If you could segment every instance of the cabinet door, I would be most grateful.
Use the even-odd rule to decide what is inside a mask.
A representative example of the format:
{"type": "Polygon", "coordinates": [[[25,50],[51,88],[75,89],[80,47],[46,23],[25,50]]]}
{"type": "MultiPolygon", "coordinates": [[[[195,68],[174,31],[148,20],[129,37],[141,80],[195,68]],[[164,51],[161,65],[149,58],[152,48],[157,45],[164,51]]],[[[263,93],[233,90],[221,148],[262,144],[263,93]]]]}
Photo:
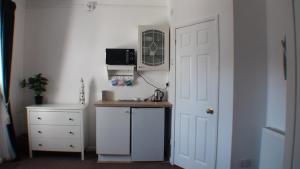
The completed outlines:
{"type": "Polygon", "coordinates": [[[130,108],[126,107],[115,108],[109,107],[97,107],[96,112],[96,116],[97,122],[96,120],[97,143],[97,154],[108,155],[130,155],[130,108]]]}
{"type": "Polygon", "coordinates": [[[137,61],[137,69],[140,70],[169,70],[169,27],[165,25],[142,25],[140,26],[139,27],[139,47],[137,61]]]}
{"type": "Polygon", "coordinates": [[[164,128],[165,130],[164,119],[165,115],[164,108],[133,108],[132,111],[132,161],[164,161],[164,128]]]}

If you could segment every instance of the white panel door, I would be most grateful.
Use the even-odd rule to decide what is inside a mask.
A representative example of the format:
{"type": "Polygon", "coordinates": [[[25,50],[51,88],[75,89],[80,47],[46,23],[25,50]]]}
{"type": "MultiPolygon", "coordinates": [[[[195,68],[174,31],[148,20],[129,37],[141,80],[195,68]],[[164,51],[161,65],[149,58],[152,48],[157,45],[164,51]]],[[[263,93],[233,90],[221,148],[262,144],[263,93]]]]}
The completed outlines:
{"type": "Polygon", "coordinates": [[[176,111],[175,134],[175,163],[183,168],[192,169],[214,169],[216,160],[217,134],[218,100],[218,89],[219,83],[218,79],[219,69],[219,56],[217,20],[216,18],[201,23],[176,29],[176,111]]]}
{"type": "MultiPolygon", "coordinates": [[[[296,125],[295,126],[295,133],[294,144],[295,142],[293,153],[293,169],[299,169],[300,167],[300,125],[300,116],[298,115],[297,114],[295,121],[296,125]]],[[[297,65],[300,65],[300,59],[298,59],[300,55],[299,56],[300,52],[300,7],[299,9],[300,4],[300,0],[294,0],[294,4],[296,8],[295,9],[295,13],[296,35],[297,53],[298,54],[297,59],[297,65]]],[[[298,69],[297,72],[297,93],[297,97],[299,97],[300,87],[300,69],[298,69]]],[[[296,107],[297,112],[299,109],[300,111],[300,103],[298,99],[296,107]]],[[[289,97],[289,92],[288,95],[289,97]]],[[[288,141],[287,144],[289,143],[288,141]]],[[[288,128],[287,129],[288,131],[288,128]]]]}
{"type": "Polygon", "coordinates": [[[267,64],[268,62],[267,69],[268,73],[267,80],[267,121],[267,127],[270,127],[285,131],[286,124],[285,123],[286,118],[287,100],[287,83],[285,75],[285,63],[287,67],[288,67],[287,60],[288,57],[293,57],[293,48],[292,48],[294,41],[293,37],[294,35],[293,29],[292,12],[292,2],[289,0],[266,0],[267,31],[267,64]],[[282,42],[286,43],[286,51],[282,42]],[[286,57],[284,59],[284,52],[286,57]]]}
{"type": "Polygon", "coordinates": [[[97,144],[96,142],[97,150],[97,154],[108,155],[130,155],[130,107],[96,107],[96,118],[97,122],[96,124],[96,128],[97,144]]]}

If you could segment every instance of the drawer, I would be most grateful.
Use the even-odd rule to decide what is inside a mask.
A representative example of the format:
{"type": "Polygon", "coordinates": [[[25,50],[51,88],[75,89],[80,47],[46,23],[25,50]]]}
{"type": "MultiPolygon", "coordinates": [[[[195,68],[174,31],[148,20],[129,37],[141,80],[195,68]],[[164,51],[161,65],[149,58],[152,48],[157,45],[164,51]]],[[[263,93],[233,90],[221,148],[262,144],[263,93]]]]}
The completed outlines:
{"type": "Polygon", "coordinates": [[[69,152],[81,152],[81,144],[80,139],[59,139],[37,138],[33,138],[31,141],[31,146],[32,150],[45,151],[52,151],[69,152]]]}
{"type": "Polygon", "coordinates": [[[44,111],[46,112],[40,111],[33,111],[29,112],[29,124],[41,124],[60,125],[79,125],[81,124],[81,120],[80,113],[62,112],[50,112],[44,111]]]}
{"type": "Polygon", "coordinates": [[[81,127],[79,126],[58,126],[40,125],[30,125],[31,137],[36,138],[79,138],[81,137],[81,133],[80,131],[81,127]]]}

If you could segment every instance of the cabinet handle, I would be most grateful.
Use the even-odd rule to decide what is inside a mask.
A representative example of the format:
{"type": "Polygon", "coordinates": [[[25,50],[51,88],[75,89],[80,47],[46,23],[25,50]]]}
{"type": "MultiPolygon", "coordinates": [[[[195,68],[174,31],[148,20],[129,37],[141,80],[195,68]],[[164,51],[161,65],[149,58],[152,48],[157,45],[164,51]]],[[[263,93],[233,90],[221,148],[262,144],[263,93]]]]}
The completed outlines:
{"type": "Polygon", "coordinates": [[[36,118],[39,120],[42,120],[42,118],[40,117],[36,118]]]}
{"type": "Polygon", "coordinates": [[[70,131],[69,134],[74,135],[74,132],[70,131]]]}
{"type": "Polygon", "coordinates": [[[74,148],[74,146],[73,145],[69,145],[69,147],[74,148]]]}
{"type": "Polygon", "coordinates": [[[69,121],[74,121],[74,119],[73,118],[69,118],[69,121]]]}
{"type": "Polygon", "coordinates": [[[38,144],[38,146],[42,147],[44,145],[42,144],[38,144]]]}
{"type": "Polygon", "coordinates": [[[39,134],[42,134],[42,131],[38,131],[39,134]]]}

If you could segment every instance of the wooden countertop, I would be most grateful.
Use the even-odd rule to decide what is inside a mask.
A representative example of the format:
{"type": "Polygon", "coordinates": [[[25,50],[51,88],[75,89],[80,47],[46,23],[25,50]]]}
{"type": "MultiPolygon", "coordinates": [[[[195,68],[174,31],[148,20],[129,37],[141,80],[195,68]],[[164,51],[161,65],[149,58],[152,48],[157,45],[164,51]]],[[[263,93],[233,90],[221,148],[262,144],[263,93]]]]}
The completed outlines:
{"type": "Polygon", "coordinates": [[[141,107],[152,108],[159,108],[164,107],[164,108],[168,107],[172,107],[172,105],[168,102],[165,101],[161,102],[142,101],[105,101],[99,100],[101,101],[97,101],[94,105],[97,107],[133,107],[137,108],[141,107]]]}

